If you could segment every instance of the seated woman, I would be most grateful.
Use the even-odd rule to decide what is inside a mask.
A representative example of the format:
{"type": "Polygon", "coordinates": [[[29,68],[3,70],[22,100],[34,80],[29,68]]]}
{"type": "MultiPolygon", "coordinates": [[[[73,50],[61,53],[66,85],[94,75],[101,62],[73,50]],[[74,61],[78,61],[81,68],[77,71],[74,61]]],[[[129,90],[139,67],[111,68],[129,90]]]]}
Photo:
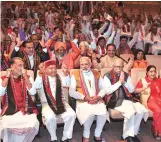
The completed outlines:
{"type": "Polygon", "coordinates": [[[140,93],[141,95],[141,102],[142,104],[153,112],[153,116],[152,131],[155,139],[160,140],[161,140],[161,78],[157,78],[156,75],[156,67],[153,65],[149,65],[147,68],[147,76],[146,74],[145,78],[141,79],[136,86],[135,91],[136,93],[140,93]]]}
{"type": "Polygon", "coordinates": [[[133,66],[133,68],[147,68],[147,67],[149,64],[146,60],[145,54],[142,50],[138,49],[135,55],[133,66]]]}

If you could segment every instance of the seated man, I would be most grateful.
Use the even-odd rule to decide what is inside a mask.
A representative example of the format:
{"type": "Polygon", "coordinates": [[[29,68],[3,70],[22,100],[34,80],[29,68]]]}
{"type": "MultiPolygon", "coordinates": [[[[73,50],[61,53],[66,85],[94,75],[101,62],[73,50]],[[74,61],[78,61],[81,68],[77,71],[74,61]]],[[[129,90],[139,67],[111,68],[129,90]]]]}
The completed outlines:
{"type": "MultiPolygon", "coordinates": [[[[101,58],[100,59],[100,63],[97,63],[96,56],[93,56],[92,59],[94,67],[95,68],[99,70],[101,70],[101,68],[112,68],[116,59],[121,58],[118,56],[116,56],[116,46],[113,44],[108,44],[106,48],[107,50],[107,55],[106,55],[101,58]]],[[[128,63],[126,62],[124,62],[124,66],[123,70],[128,73],[131,69],[133,65],[134,59],[134,57],[131,53],[130,58],[130,59],[128,63]]]]}
{"type": "Polygon", "coordinates": [[[56,116],[59,115],[60,115],[64,122],[65,123],[64,128],[62,140],[64,142],[68,142],[68,140],[72,138],[73,128],[73,124],[74,126],[76,116],[75,113],[69,105],[65,102],[64,97],[63,91],[62,89],[62,85],[60,77],[57,73],[56,65],[56,61],[54,60],[49,60],[45,62],[44,63],[44,71],[42,74],[42,68],[34,83],[35,88],[40,91],[38,92],[42,105],[42,113],[44,126],[45,124],[51,136],[51,141],[55,142],[59,141],[57,140],[56,131],[57,124],[56,121],[56,116]]]}
{"type": "Polygon", "coordinates": [[[122,71],[124,66],[123,67],[124,64],[122,60],[120,59],[116,59],[114,63],[114,65],[113,70],[105,74],[104,79],[104,89],[100,90],[103,91],[105,91],[106,94],[112,94],[110,95],[106,95],[105,97],[105,101],[108,108],[112,108],[122,113],[122,114],[124,118],[123,133],[122,138],[127,142],[132,142],[130,141],[136,142],[140,142],[140,141],[137,137],[138,132],[142,118],[146,121],[148,117],[148,111],[143,105],[138,102],[134,101],[137,99],[131,96],[134,91],[134,87],[131,81],[131,79],[128,75],[128,74],[122,71]]]}
{"type": "Polygon", "coordinates": [[[83,142],[89,142],[90,133],[90,129],[93,122],[95,116],[97,116],[97,125],[95,131],[94,137],[94,141],[100,142],[102,141],[101,134],[101,133],[107,118],[109,121],[109,117],[107,117],[107,112],[106,107],[99,91],[101,87],[101,81],[100,76],[98,72],[94,70],[91,70],[91,60],[87,57],[81,57],[80,60],[80,70],[75,70],[71,78],[71,83],[69,91],[69,95],[77,100],[76,105],[76,111],[77,117],[80,123],[80,124],[84,126],[83,137],[83,142]]]}
{"type": "Polygon", "coordinates": [[[22,59],[18,57],[16,57],[11,60],[11,69],[7,69],[7,75],[0,78],[0,98],[2,95],[2,112],[1,110],[2,119],[0,119],[0,126],[1,124],[0,131],[1,134],[0,137],[5,142],[21,142],[25,141],[28,142],[32,142],[34,138],[37,134],[39,129],[39,121],[38,121],[36,116],[37,112],[37,110],[32,100],[31,95],[35,95],[36,93],[35,89],[32,87],[33,79],[26,74],[26,70],[24,70],[24,63],[22,59]]]}

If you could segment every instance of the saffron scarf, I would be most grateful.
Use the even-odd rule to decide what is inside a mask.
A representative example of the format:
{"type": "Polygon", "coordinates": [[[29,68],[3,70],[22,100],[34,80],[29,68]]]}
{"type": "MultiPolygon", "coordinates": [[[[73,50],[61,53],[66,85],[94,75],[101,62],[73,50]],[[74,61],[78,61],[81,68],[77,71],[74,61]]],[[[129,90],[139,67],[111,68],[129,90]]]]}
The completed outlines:
{"type": "MultiPolygon", "coordinates": [[[[89,92],[86,84],[85,81],[83,74],[83,73],[80,69],[80,76],[79,74],[80,78],[80,83],[83,93],[83,95],[87,96],[88,94],[89,96],[89,92]]],[[[99,91],[98,84],[98,79],[97,79],[95,74],[92,70],[92,72],[94,76],[95,85],[96,93],[95,95],[98,95],[99,91]]]]}

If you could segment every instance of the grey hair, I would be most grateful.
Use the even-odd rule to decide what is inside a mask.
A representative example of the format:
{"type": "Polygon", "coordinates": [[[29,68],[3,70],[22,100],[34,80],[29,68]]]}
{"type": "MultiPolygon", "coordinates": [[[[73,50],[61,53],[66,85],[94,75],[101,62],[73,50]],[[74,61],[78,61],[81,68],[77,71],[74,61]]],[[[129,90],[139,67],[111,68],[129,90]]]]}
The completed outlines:
{"type": "Polygon", "coordinates": [[[89,48],[89,43],[86,41],[82,41],[81,43],[80,41],[79,47],[84,46],[87,48],[89,48]]]}
{"type": "Polygon", "coordinates": [[[83,60],[88,60],[91,66],[92,63],[90,58],[88,57],[84,57],[86,56],[80,58],[80,62],[83,60]]]}

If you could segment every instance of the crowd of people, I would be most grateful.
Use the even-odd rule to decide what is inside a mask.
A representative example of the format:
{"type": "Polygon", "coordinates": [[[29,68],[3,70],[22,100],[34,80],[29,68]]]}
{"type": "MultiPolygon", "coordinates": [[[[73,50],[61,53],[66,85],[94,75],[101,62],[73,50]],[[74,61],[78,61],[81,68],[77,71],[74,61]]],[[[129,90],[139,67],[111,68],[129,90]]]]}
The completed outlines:
{"type": "Polygon", "coordinates": [[[143,7],[137,14],[131,9],[130,13],[125,13],[126,8],[123,3],[113,3],[85,1],[81,2],[57,2],[53,1],[45,2],[33,2],[2,2],[1,11],[1,71],[3,71],[3,75],[0,80],[0,96],[2,107],[0,108],[1,114],[0,124],[2,124],[0,137],[4,142],[19,141],[24,141],[31,142],[39,132],[39,128],[41,124],[45,125],[51,137],[51,141],[55,142],[59,141],[56,134],[57,122],[57,116],[60,115],[64,122],[64,128],[62,142],[67,142],[72,139],[73,129],[76,117],[83,128],[82,142],[89,142],[90,136],[90,129],[96,115],[96,128],[94,134],[94,141],[98,142],[102,141],[101,133],[106,122],[109,118],[108,107],[120,111],[124,118],[123,131],[121,139],[127,142],[141,142],[137,136],[142,119],[147,120],[150,109],[153,113],[153,118],[152,129],[153,135],[156,140],[161,140],[161,79],[157,77],[157,70],[154,65],[150,65],[146,60],[145,55],[149,54],[154,55],[160,55],[161,51],[161,9],[153,16],[145,12],[143,7]],[[143,68],[147,69],[147,73],[145,77],[138,82],[135,87],[131,81],[130,72],[132,68],[143,68]],[[65,99],[63,88],[69,88],[69,95],[75,103],[75,107],[71,107],[65,99]],[[104,76],[99,75],[102,68],[111,68],[111,71],[107,72],[104,76]],[[129,60],[127,61],[120,57],[121,54],[129,54],[129,60]],[[61,70],[62,75],[57,73],[57,69],[61,70]],[[136,94],[140,94],[140,99],[138,99],[136,94]],[[29,70],[33,72],[33,78],[29,70]],[[78,69],[73,71],[72,69],[78,69]]]}

